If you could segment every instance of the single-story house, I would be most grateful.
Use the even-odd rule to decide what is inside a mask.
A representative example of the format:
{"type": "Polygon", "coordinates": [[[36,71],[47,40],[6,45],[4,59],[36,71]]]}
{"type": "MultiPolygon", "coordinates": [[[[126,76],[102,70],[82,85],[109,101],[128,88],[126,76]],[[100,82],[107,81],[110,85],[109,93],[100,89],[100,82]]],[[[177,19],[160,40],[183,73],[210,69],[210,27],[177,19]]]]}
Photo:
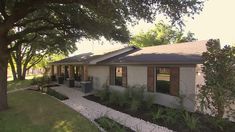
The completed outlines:
{"type": "Polygon", "coordinates": [[[206,51],[206,45],[207,41],[193,41],[195,42],[190,42],[174,44],[138,48],[134,46],[130,46],[100,55],[95,55],[91,53],[82,54],[51,63],[51,75],[59,77],[62,76],[69,80],[75,80],[79,82],[88,82],[92,83],[93,89],[102,89],[105,84],[109,86],[112,89],[119,90],[121,91],[129,86],[142,85],[146,86],[145,92],[146,96],[152,94],[155,98],[155,103],[170,107],[179,107],[181,102],[186,109],[190,111],[195,111],[197,107],[196,95],[198,91],[197,86],[204,83],[204,79],[201,72],[202,58],[202,53],[206,51]]]}

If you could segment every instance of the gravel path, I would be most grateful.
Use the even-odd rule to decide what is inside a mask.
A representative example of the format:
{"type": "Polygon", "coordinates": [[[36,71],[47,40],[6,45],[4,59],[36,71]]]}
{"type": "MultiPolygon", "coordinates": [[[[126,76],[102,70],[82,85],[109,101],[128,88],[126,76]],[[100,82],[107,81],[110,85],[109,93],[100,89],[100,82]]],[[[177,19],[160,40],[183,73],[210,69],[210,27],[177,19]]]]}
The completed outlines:
{"type": "Polygon", "coordinates": [[[167,128],[148,122],[145,121],[131,116],[127,114],[123,113],[107,107],[103,105],[97,103],[86,99],[82,96],[86,95],[78,90],[66,87],[67,86],[60,86],[58,87],[53,87],[53,89],[69,97],[69,99],[64,101],[61,101],[70,107],[77,111],[87,118],[93,122],[94,120],[95,119],[105,115],[106,116],[114,120],[123,125],[132,129],[133,130],[140,132],[172,132],[172,130],[170,130],[167,128]]]}

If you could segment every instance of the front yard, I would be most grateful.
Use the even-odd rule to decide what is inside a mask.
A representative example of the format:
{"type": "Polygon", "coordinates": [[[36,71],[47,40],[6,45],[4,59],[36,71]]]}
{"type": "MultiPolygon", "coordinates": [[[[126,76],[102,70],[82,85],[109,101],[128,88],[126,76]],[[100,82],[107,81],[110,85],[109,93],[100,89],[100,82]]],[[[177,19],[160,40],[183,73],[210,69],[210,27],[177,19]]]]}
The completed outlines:
{"type": "Polygon", "coordinates": [[[20,91],[8,94],[9,104],[10,108],[6,111],[0,112],[0,132],[15,132],[20,131],[29,132],[33,131],[34,132],[42,132],[57,131],[62,132],[66,131],[67,132],[71,132],[75,131],[76,132],[80,131],[89,132],[93,132],[98,131],[95,125],[81,115],[75,111],[66,106],[62,103],[51,97],[45,94],[41,94],[40,92],[30,91],[20,91]]]}

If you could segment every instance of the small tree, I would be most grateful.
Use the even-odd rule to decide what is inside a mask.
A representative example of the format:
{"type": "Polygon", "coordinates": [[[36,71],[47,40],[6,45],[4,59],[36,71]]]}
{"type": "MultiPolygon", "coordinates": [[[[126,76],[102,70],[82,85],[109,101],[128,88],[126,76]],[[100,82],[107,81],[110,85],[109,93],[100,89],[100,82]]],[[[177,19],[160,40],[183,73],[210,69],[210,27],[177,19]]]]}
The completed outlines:
{"type": "Polygon", "coordinates": [[[222,118],[225,112],[232,112],[235,110],[231,108],[231,105],[235,103],[235,49],[234,47],[226,46],[225,47],[221,49],[220,46],[219,40],[209,40],[207,43],[207,49],[208,51],[203,53],[203,62],[204,60],[202,71],[205,75],[204,77],[205,79],[205,83],[206,84],[201,87],[199,96],[202,110],[209,109],[212,113],[214,115],[217,117],[222,118]]]}

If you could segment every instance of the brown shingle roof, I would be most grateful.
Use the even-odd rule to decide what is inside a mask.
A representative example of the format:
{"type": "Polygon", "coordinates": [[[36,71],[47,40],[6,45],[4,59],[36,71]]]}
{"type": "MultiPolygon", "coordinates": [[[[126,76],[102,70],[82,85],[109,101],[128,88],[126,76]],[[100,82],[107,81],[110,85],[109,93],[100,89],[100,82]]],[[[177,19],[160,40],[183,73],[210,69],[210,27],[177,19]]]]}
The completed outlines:
{"type": "Polygon", "coordinates": [[[201,57],[202,53],[206,51],[206,46],[207,40],[203,40],[205,41],[200,41],[188,42],[184,43],[172,44],[156,46],[146,47],[139,50],[133,53],[122,56],[117,57],[113,59],[108,62],[104,62],[104,63],[115,64],[141,64],[139,63],[148,64],[198,64],[202,63],[202,59],[201,57]]]}

